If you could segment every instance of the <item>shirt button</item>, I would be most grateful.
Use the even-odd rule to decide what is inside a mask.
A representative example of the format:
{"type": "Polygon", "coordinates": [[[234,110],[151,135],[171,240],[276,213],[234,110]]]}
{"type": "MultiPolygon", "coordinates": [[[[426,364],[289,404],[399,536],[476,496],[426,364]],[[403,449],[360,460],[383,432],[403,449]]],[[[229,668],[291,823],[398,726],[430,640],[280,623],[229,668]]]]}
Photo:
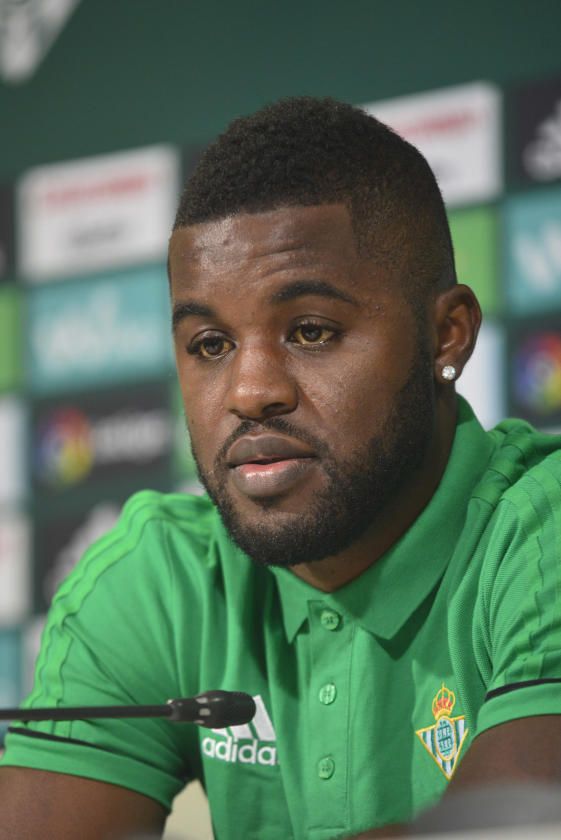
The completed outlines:
{"type": "Polygon", "coordinates": [[[319,760],[318,767],[318,774],[319,778],[326,780],[332,777],[334,773],[335,768],[335,764],[334,760],[330,757],[325,757],[319,760]]]}
{"type": "Polygon", "coordinates": [[[327,683],[320,688],[319,695],[319,699],[321,703],[325,705],[329,705],[333,703],[336,697],[337,693],[336,686],[332,683],[327,683]]]}
{"type": "Polygon", "coordinates": [[[341,621],[341,617],[338,613],[333,610],[326,609],[322,611],[320,619],[323,627],[328,630],[332,631],[336,629],[339,625],[341,621]]]}

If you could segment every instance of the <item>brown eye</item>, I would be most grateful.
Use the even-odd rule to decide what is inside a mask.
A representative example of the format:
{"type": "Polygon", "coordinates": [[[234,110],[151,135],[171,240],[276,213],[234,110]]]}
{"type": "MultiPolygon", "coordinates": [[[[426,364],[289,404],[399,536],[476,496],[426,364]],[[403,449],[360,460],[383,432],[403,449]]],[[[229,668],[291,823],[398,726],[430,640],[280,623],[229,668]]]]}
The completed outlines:
{"type": "Polygon", "coordinates": [[[196,352],[202,359],[214,359],[222,357],[233,348],[233,343],[224,337],[216,336],[201,339],[196,346],[196,352]]]}
{"type": "Polygon", "coordinates": [[[292,339],[297,343],[303,346],[312,345],[319,345],[327,343],[335,334],[334,330],[315,324],[303,324],[296,328],[292,335],[292,339]]]}

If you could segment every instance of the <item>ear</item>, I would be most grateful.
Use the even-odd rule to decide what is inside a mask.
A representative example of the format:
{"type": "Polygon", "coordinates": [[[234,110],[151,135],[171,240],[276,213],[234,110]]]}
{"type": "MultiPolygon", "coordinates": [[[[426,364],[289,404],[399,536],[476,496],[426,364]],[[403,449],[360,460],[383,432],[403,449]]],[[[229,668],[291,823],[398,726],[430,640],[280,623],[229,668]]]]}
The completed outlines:
{"type": "Polygon", "coordinates": [[[434,361],[436,382],[447,384],[458,379],[474,348],[481,321],[481,310],[474,292],[466,285],[458,284],[438,295],[434,303],[435,348],[434,361]]]}

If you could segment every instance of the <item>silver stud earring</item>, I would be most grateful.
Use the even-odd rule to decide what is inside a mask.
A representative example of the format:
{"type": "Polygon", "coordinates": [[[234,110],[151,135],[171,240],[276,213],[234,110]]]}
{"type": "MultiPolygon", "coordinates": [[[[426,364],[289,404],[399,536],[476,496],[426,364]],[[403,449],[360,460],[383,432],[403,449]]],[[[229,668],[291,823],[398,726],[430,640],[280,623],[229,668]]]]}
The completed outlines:
{"type": "Polygon", "coordinates": [[[445,365],[442,370],[441,374],[443,378],[448,381],[453,381],[456,377],[456,368],[452,365],[445,365]]]}

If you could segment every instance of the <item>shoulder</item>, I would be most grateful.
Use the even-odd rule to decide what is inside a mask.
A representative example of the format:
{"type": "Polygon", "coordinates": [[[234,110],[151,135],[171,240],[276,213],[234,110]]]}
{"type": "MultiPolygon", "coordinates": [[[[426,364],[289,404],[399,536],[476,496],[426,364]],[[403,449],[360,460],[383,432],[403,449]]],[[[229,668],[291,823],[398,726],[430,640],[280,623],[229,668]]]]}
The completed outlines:
{"type": "Polygon", "coordinates": [[[490,463],[486,478],[488,487],[493,481],[496,492],[492,512],[479,547],[481,554],[481,571],[480,592],[489,615],[494,615],[501,605],[512,612],[507,622],[511,623],[526,601],[540,601],[545,591],[553,592],[561,583],[561,436],[539,433],[525,422],[510,420],[499,425],[492,433],[498,444],[490,463]]]}
{"type": "Polygon", "coordinates": [[[545,527],[552,517],[561,521],[561,436],[541,433],[523,421],[509,420],[502,423],[494,431],[500,443],[491,467],[499,471],[505,477],[505,484],[499,500],[498,509],[511,517],[515,517],[521,526],[530,533],[545,527]]]}
{"type": "MultiPolygon", "coordinates": [[[[226,547],[215,550],[220,523],[218,515],[208,499],[178,494],[164,494],[153,491],[143,491],[136,494],[125,504],[118,522],[109,532],[90,547],[59,589],[52,603],[42,641],[43,659],[47,670],[64,661],[72,663],[68,673],[75,667],[79,673],[93,656],[108,664],[119,658],[121,671],[127,668],[140,675],[147,656],[158,661],[168,677],[174,671],[167,653],[175,651],[179,638],[188,638],[196,648],[200,633],[202,609],[233,548],[226,547]]],[[[195,668],[198,660],[195,656],[188,667],[195,668]]]]}
{"type": "MultiPolygon", "coordinates": [[[[105,540],[103,547],[109,550],[112,546],[124,550],[143,541],[147,529],[171,534],[195,547],[205,547],[221,528],[220,519],[214,506],[206,496],[197,496],[177,493],[169,494],[149,490],[138,493],[131,497],[124,506],[118,523],[105,540]]],[[[164,544],[159,547],[164,550],[164,544]]]]}
{"type": "MultiPolygon", "coordinates": [[[[505,420],[492,430],[489,434],[495,445],[487,470],[474,495],[487,498],[498,511],[508,507],[524,519],[530,518],[534,504],[543,505],[548,498],[554,505],[561,500],[561,435],[552,435],[539,432],[523,420],[505,420]]],[[[561,508],[557,513],[561,516],[561,508]]]]}
{"type": "Polygon", "coordinates": [[[541,566],[545,563],[561,567],[557,560],[561,555],[560,537],[561,533],[561,436],[540,433],[522,420],[506,420],[489,433],[495,444],[488,466],[473,495],[481,510],[481,531],[470,565],[480,577],[480,588],[485,600],[489,604],[489,593],[497,590],[497,584],[503,581],[505,595],[517,580],[516,588],[531,576],[533,583],[539,580],[541,566]]]}
{"type": "Polygon", "coordinates": [[[74,604],[79,605],[95,591],[126,591],[129,598],[143,589],[160,589],[172,585],[180,577],[184,583],[189,570],[205,564],[212,544],[221,528],[219,516],[208,498],[178,494],[165,494],[154,491],[141,491],[127,501],[115,526],[87,550],[73,571],[62,585],[54,599],[53,605],[64,603],[67,610],[74,604]]]}

